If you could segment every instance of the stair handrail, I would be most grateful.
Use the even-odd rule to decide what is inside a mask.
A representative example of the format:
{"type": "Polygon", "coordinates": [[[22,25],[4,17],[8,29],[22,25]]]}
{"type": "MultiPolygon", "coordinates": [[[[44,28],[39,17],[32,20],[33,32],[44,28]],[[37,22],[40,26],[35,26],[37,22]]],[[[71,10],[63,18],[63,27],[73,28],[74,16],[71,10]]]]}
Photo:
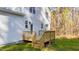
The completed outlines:
{"type": "Polygon", "coordinates": [[[41,37],[40,40],[42,42],[44,42],[46,39],[51,41],[54,40],[55,42],[55,31],[45,31],[41,37]],[[48,36],[46,36],[45,38],[46,32],[48,36]]]}

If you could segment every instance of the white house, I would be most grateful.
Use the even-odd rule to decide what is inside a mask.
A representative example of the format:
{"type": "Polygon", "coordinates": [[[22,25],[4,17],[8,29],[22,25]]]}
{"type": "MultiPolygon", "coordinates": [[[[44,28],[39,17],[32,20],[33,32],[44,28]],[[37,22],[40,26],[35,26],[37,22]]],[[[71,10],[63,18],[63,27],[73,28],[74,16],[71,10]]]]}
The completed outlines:
{"type": "Polygon", "coordinates": [[[46,7],[2,7],[4,8],[0,7],[0,45],[6,44],[10,43],[17,42],[21,41],[23,39],[22,34],[23,36],[23,31],[35,31],[37,34],[38,35],[40,30],[50,30],[50,24],[51,20],[50,9],[46,7]]]}

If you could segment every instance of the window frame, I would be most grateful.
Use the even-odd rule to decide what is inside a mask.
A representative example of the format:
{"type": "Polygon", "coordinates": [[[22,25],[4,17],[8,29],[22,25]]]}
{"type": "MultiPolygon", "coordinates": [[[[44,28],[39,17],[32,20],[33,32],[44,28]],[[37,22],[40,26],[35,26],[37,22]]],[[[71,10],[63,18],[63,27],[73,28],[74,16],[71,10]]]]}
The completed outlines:
{"type": "Polygon", "coordinates": [[[29,11],[31,11],[29,12],[35,14],[36,12],[35,7],[30,7],[29,11]]]}
{"type": "Polygon", "coordinates": [[[41,29],[45,28],[44,27],[43,23],[41,23],[41,29]]]}
{"type": "Polygon", "coordinates": [[[49,17],[47,10],[45,13],[46,15],[47,20],[49,17]]]}
{"type": "Polygon", "coordinates": [[[28,21],[25,21],[25,28],[28,28],[28,21]]]}

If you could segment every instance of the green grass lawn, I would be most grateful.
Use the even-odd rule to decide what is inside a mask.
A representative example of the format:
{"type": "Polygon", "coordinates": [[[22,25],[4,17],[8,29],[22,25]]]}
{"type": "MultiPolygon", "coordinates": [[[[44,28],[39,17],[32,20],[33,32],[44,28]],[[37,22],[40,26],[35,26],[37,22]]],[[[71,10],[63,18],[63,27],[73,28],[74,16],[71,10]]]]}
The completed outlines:
{"type": "Polygon", "coordinates": [[[60,38],[55,40],[55,44],[50,47],[52,49],[58,51],[79,51],[79,39],[70,39],[64,38],[60,38]]]}
{"type": "Polygon", "coordinates": [[[49,50],[54,51],[79,51],[79,39],[71,39],[63,38],[59,38],[55,40],[55,44],[52,44],[49,48],[39,49],[33,48],[31,44],[21,43],[8,45],[1,47],[0,46],[0,51],[39,51],[44,50],[42,51],[46,50],[47,52],[47,50],[51,51],[49,50]]]}

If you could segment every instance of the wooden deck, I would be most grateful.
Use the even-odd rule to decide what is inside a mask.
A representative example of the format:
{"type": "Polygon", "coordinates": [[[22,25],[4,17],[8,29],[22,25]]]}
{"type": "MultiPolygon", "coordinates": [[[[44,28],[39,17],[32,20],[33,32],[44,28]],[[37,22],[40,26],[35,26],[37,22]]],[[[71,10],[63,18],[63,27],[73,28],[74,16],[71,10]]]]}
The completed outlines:
{"type": "Polygon", "coordinates": [[[49,47],[52,43],[55,43],[55,31],[45,31],[40,38],[37,37],[35,32],[24,32],[23,35],[23,40],[26,41],[31,41],[32,42],[32,46],[36,48],[42,48],[47,46],[47,43],[49,47]]]}
{"type": "Polygon", "coordinates": [[[35,37],[36,35],[36,33],[35,32],[25,31],[23,33],[23,40],[28,41],[32,41],[37,38],[35,37]]]}

